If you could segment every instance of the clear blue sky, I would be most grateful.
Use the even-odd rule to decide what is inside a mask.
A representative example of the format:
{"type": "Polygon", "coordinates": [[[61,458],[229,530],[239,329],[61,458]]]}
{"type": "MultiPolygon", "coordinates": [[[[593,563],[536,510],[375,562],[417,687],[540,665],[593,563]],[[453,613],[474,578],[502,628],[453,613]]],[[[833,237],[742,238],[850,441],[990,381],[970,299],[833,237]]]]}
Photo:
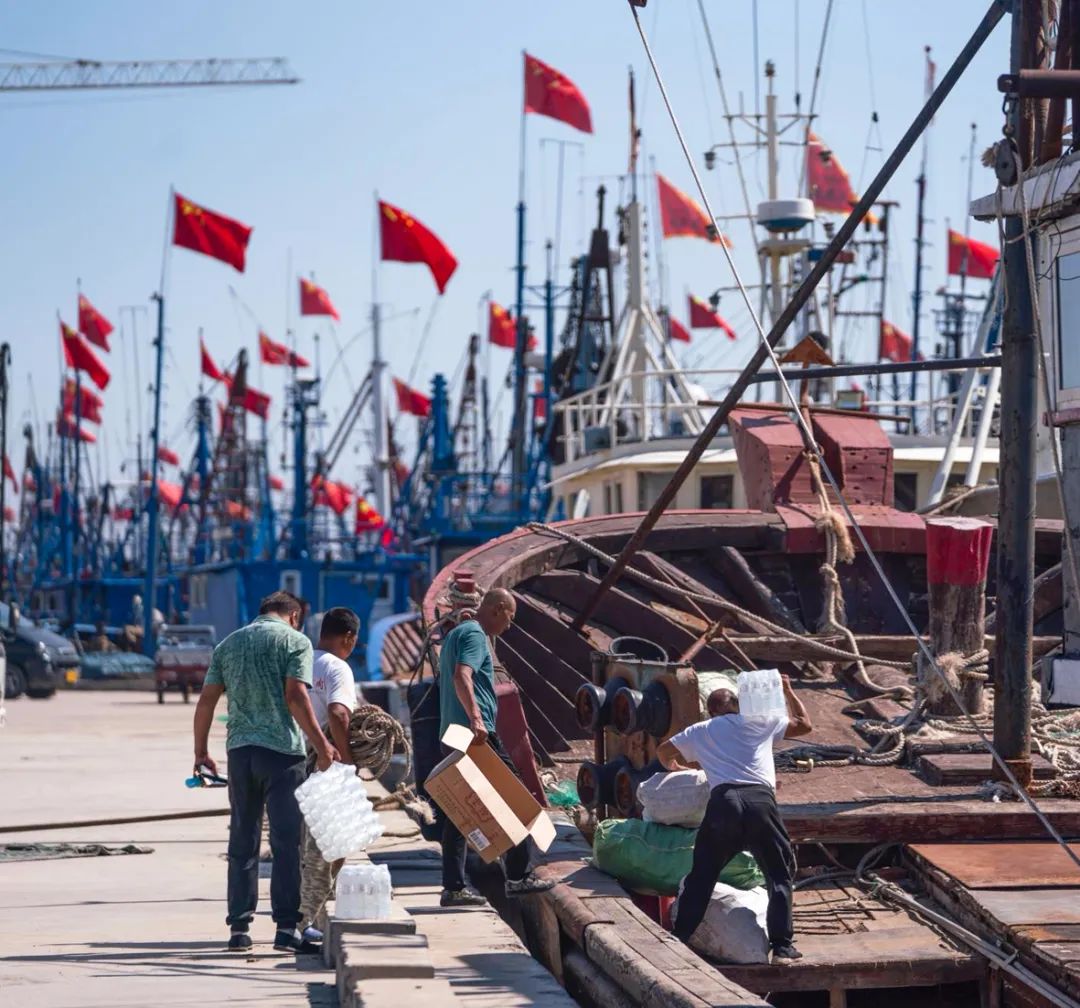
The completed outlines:
{"type": "MultiPolygon", "coordinates": [[[[127,436],[149,412],[151,293],[159,287],[168,187],[254,226],[246,273],[177,248],[172,255],[168,287],[168,344],[164,436],[185,457],[193,444],[186,422],[198,385],[197,330],[222,362],[243,345],[254,355],[256,326],[241,301],[274,338],[283,338],[289,297],[301,352],[312,355],[318,332],[324,371],[340,345],[349,349],[326,387],[324,406],[331,428],[369,364],[367,321],[372,295],[375,192],[415,214],[449,244],[461,263],[439,305],[415,378],[424,387],[436,369],[455,374],[485,292],[512,303],[522,48],[566,72],[582,88],[592,106],[595,135],[584,136],[556,122],[531,116],[528,123],[530,281],[542,280],[542,241],[555,233],[555,149],[544,137],[584,142],[568,149],[561,259],[580,251],[599,178],[626,171],[626,68],[636,67],[645,152],[674,183],[690,191],[692,178],[674,139],[624,0],[388,4],[334,0],[314,4],[192,0],[164,6],[129,0],[0,2],[0,48],[96,59],[281,55],[303,80],[294,87],[88,94],[0,95],[2,243],[0,250],[1,335],[13,345],[12,429],[53,416],[60,376],[56,311],[74,322],[76,283],[125,334],[115,334],[100,464],[114,474],[132,451],[127,436]],[[296,317],[296,275],[303,273],[326,287],[343,315],[340,326],[296,317]],[[137,342],[142,391],[133,377],[137,342]]],[[[892,147],[922,102],[925,44],[943,72],[986,9],[983,0],[835,0],[821,81],[816,127],[860,185],[879,167],[883,154],[867,145],[892,147]],[[881,129],[872,135],[869,120],[876,109],[881,129]]],[[[996,75],[1007,69],[1008,25],[1005,20],[949,100],[930,134],[927,287],[943,283],[946,219],[962,229],[970,123],[978,125],[979,151],[1001,134],[996,75]]],[[[642,16],[695,156],[723,137],[720,106],[694,0],[651,0],[642,16]]],[[[767,0],[760,5],[758,61],[775,60],[782,111],[790,111],[796,88],[807,108],[826,0],[767,0]]],[[[392,320],[385,325],[385,349],[393,374],[408,377],[436,291],[424,266],[379,266],[379,296],[392,320]]],[[[750,0],[706,0],[731,101],[753,107],[756,78],[750,0]]],[[[901,203],[895,230],[888,315],[909,330],[917,150],[886,192],[901,203]]],[[[719,249],[686,238],[664,243],[675,313],[685,319],[685,290],[706,294],[731,280],[719,249]]],[[[734,345],[699,331],[685,358],[709,366],[738,367],[754,349],[747,313],[728,294],[720,307],[741,332],[734,345]]],[[[734,172],[723,165],[705,177],[718,213],[739,212],[734,172]]],[[[274,396],[274,429],[281,429],[284,374],[256,368],[252,378],[274,396]]],[[[355,481],[368,452],[359,432],[335,476],[355,481]]],[[[754,265],[744,224],[732,228],[740,268],[754,265]]],[[[764,156],[750,159],[751,200],[763,198],[764,156]]],[[[495,385],[509,364],[508,350],[488,353],[495,385]]],[[[868,359],[874,337],[855,335],[850,356],[868,359]]],[[[977,167],[975,195],[992,189],[992,175],[977,167]]],[[[798,167],[789,149],[783,171],[793,183],[798,167]]],[[[994,242],[992,227],[973,224],[973,235],[994,242]]],[[[609,207],[621,192],[618,179],[608,177],[609,207]]]]}

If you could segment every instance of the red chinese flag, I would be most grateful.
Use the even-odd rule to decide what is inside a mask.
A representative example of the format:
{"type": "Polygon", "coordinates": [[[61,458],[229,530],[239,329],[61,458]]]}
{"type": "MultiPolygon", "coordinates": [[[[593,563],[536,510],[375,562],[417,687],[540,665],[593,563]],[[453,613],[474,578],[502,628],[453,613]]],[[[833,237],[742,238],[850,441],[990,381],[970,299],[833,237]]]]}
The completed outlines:
{"type": "Polygon", "coordinates": [[[243,272],[245,268],[245,253],[252,229],[235,220],[202,207],[175,193],[174,244],[209,256],[230,264],[238,271],[243,272]]]}
{"type": "Polygon", "coordinates": [[[4,511],[4,517],[6,522],[14,522],[16,519],[16,514],[13,508],[9,506],[5,506],[4,511]]]}
{"type": "Polygon", "coordinates": [[[343,515],[353,501],[353,491],[343,484],[328,480],[317,474],[312,480],[311,486],[314,492],[314,504],[327,506],[338,515],[343,515]]]}
{"type": "Polygon", "coordinates": [[[218,367],[206,347],[205,343],[200,338],[201,368],[201,373],[215,381],[225,381],[227,376],[218,367]]]}
{"type": "Polygon", "coordinates": [[[271,397],[249,386],[245,388],[241,404],[244,409],[264,419],[268,419],[271,401],[271,397]]]}
{"type": "Polygon", "coordinates": [[[60,325],[64,356],[66,366],[86,373],[99,389],[104,390],[109,383],[110,373],[93,351],[75,331],[61,321],[60,325]]]}
{"type": "Polygon", "coordinates": [[[732,247],[731,242],[725,237],[714,231],[711,222],[703,209],[691,197],[674,186],[664,177],[657,172],[657,180],[662,233],[665,238],[684,236],[701,238],[711,241],[719,240],[713,235],[719,235],[719,239],[728,247],[732,247]]]}
{"type": "Polygon", "coordinates": [[[110,348],[107,336],[113,331],[114,327],[101,313],[96,310],[86,297],[80,294],[78,298],[78,329],[91,343],[108,352],[110,348]]]}
{"type": "Polygon", "coordinates": [[[381,259],[385,261],[396,261],[410,263],[424,263],[429,267],[440,295],[444,292],[447,283],[457,267],[457,260],[443,242],[415,218],[393,205],[379,201],[380,221],[381,259]]]}
{"type": "Polygon", "coordinates": [[[326,291],[309,280],[300,278],[300,312],[301,316],[310,315],[317,315],[330,316],[340,322],[340,315],[332,303],[326,291]]]}
{"type": "Polygon", "coordinates": [[[128,506],[118,506],[113,509],[111,516],[114,521],[131,521],[134,517],[134,509],[128,506]]]}
{"type": "Polygon", "coordinates": [[[252,516],[250,508],[238,501],[232,500],[226,500],[224,503],[224,511],[227,518],[236,521],[245,522],[250,521],[252,516]]]}
{"type": "Polygon", "coordinates": [[[526,53],[524,59],[524,111],[554,118],[586,133],[593,133],[589,106],[583,94],[571,80],[559,71],[526,53]]]}
{"type": "Polygon", "coordinates": [[[269,485],[272,490],[281,491],[285,489],[285,485],[284,480],[280,477],[272,474],[269,478],[269,485]]]}
{"type": "MultiPolygon", "coordinates": [[[[489,315],[489,342],[494,345],[505,348],[516,349],[517,331],[517,324],[507,309],[494,302],[490,302],[489,315]]],[[[535,336],[531,331],[528,335],[526,347],[528,351],[536,351],[538,344],[535,336]]]]}
{"type": "Polygon", "coordinates": [[[847,214],[859,200],[853,189],[848,175],[833,152],[815,135],[811,132],[807,149],[807,165],[809,194],[815,205],[816,211],[847,214]]]}
{"type": "Polygon", "coordinates": [[[729,339],[736,340],[736,334],[734,330],[718,313],[714,312],[709,304],[703,300],[693,295],[689,295],[689,315],[691,328],[718,328],[724,331],[729,339]]]}
{"type": "Polygon", "coordinates": [[[386,523],[383,517],[362,495],[358,495],[355,504],[355,523],[354,532],[358,535],[368,532],[378,531],[384,527],[386,523]]]}
{"type": "Polygon", "coordinates": [[[17,491],[19,485],[12,465],[9,457],[5,455],[3,459],[3,477],[10,480],[14,489],[17,491]]]}
{"type": "Polygon", "coordinates": [[[690,343],[692,338],[689,330],[679,322],[675,317],[668,315],[668,321],[669,339],[690,343]]]}
{"type": "Polygon", "coordinates": [[[431,408],[431,399],[394,377],[393,382],[397,398],[398,408],[400,412],[423,418],[430,416],[431,408]]]}
{"type": "MultiPolygon", "coordinates": [[[[852,186],[850,178],[834,153],[815,134],[809,133],[807,149],[807,179],[809,194],[818,212],[848,215],[859,199],[852,186]]],[[[877,217],[869,212],[864,220],[869,223],[877,223],[877,217]]]]}
{"type": "Polygon", "coordinates": [[[506,309],[494,302],[490,302],[489,313],[489,342],[494,345],[505,348],[512,349],[516,347],[516,324],[510,313],[506,309]]]}
{"type": "Polygon", "coordinates": [[[881,324],[879,357],[898,363],[911,362],[913,338],[903,332],[891,323],[883,320],[881,324]]]}
{"type": "Polygon", "coordinates": [[[179,466],[181,462],[179,455],[168,447],[159,445],[157,456],[159,460],[170,465],[179,466]]]}
{"type": "Polygon", "coordinates": [[[948,230],[948,275],[964,275],[971,278],[992,279],[999,257],[999,251],[992,246],[969,238],[953,230],[948,230]]]}
{"type": "Polygon", "coordinates": [[[62,412],[71,415],[78,415],[81,420],[85,420],[98,424],[104,423],[101,411],[103,407],[103,400],[91,389],[76,382],[70,378],[65,380],[62,397],[62,412]],[[76,409],[76,399],[78,399],[78,409],[76,409]]]}
{"type": "Polygon", "coordinates": [[[157,485],[158,499],[170,509],[175,510],[180,504],[183,492],[181,486],[174,483],[158,480],[157,485]]]}
{"type": "Polygon", "coordinates": [[[305,358],[289,349],[286,345],[271,340],[264,332],[259,331],[259,339],[260,357],[263,363],[270,365],[286,365],[299,368],[305,368],[310,366],[310,362],[305,358]]]}
{"type": "Polygon", "coordinates": [[[85,443],[96,444],[97,438],[94,433],[77,427],[74,417],[60,412],[57,417],[57,435],[62,438],[77,439],[85,443]]]}

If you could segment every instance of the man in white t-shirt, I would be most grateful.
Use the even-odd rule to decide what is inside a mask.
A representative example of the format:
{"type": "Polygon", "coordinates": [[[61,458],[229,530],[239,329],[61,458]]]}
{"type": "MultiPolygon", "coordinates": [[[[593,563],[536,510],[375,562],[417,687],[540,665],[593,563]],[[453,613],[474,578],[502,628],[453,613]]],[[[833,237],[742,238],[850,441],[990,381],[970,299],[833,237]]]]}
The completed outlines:
{"type": "Polygon", "coordinates": [[[673,932],[687,943],[705,916],[713,889],[725,865],[736,854],[746,849],[754,856],[766,878],[769,897],[767,928],[774,961],[802,958],[793,943],[792,892],[794,855],[775,800],[775,769],[772,747],[775,739],[803,736],[813,729],[809,717],[786,676],[782,678],[787,715],[741,716],[736,693],[727,689],[716,690],[707,699],[710,719],[690,726],[660,746],[657,756],[667,769],[686,769],[687,762],[697,763],[705,773],[712,790],[705,817],[697,835],[691,871],[684,880],[673,932]]]}
{"type": "MultiPolygon", "coordinates": [[[[359,617],[349,608],[336,607],[327,611],[323,617],[318,645],[313,656],[312,686],[309,695],[317,721],[334,744],[342,762],[350,764],[354,762],[349,741],[350,716],[362,700],[347,660],[356,647],[360,625],[359,617]]],[[[302,846],[301,929],[304,939],[311,942],[321,941],[324,937],[313,925],[316,916],[332,892],[334,881],[345,859],[327,864],[309,831],[305,827],[302,846]]]]}
{"type": "Polygon", "coordinates": [[[320,726],[329,726],[329,736],[340,754],[342,762],[352,763],[349,743],[349,723],[351,715],[358,705],[358,692],[352,670],[347,661],[356,646],[360,623],[359,618],[350,608],[338,607],[327,611],[323,617],[318,645],[313,657],[313,682],[310,694],[311,704],[320,726]]]}

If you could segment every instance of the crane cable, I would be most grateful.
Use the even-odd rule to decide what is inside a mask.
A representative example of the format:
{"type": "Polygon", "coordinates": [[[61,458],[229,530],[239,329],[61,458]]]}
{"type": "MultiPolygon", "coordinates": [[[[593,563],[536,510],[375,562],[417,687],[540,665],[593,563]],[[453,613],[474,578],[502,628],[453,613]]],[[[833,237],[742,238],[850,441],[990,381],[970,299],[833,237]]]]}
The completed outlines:
{"type": "MultiPolygon", "coordinates": [[[[1028,792],[1020,783],[1013,770],[1001,756],[978,722],[965,708],[959,693],[945,675],[938,662],[921,636],[856,519],[810,429],[760,321],[730,251],[724,243],[719,243],[732,276],[756,327],[759,339],[773,367],[784,396],[791,404],[796,423],[810,451],[816,456],[820,470],[837,498],[846,520],[856,535],[862,549],[916,643],[923,659],[936,673],[959,710],[964,714],[1019,798],[1025,803],[1050,835],[1080,870],[1080,855],[1071,848],[1028,792]]],[[[636,8],[632,2],[627,2],[674,130],[710,220],[715,220],[708,197],[691,155],[636,8]]]]}

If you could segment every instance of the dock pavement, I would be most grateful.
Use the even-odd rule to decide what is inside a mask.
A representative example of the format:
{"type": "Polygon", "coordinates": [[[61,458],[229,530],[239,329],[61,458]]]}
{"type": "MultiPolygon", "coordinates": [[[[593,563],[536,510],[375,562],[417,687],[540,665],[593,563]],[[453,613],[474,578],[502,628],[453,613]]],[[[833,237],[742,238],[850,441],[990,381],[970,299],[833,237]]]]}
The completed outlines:
{"type": "MultiPolygon", "coordinates": [[[[127,1008],[131,1006],[273,1006],[277,1008],[332,1008],[338,1004],[334,974],[317,959],[273,952],[267,875],[260,884],[260,911],[252,929],[254,951],[245,957],[224,952],[226,817],[20,833],[4,832],[4,827],[226,808],[223,791],[184,787],[191,765],[191,718],[194,708],[171,694],[161,706],[150,692],[64,692],[47,701],[18,700],[7,704],[7,726],[0,728],[0,1003],[9,1008],[127,1008]],[[152,848],[153,853],[15,861],[5,844],[93,844],[152,848]]],[[[448,980],[460,1006],[486,1008],[534,1005],[557,1008],[574,1004],[552,976],[529,955],[511,929],[491,909],[440,910],[437,847],[418,838],[393,836],[376,844],[379,860],[390,861],[396,899],[417,921],[418,933],[426,936],[436,976],[448,980]]],[[[409,833],[412,824],[402,812],[384,813],[388,833],[409,833]]],[[[224,762],[224,724],[217,720],[211,736],[211,754],[224,762]]]]}

